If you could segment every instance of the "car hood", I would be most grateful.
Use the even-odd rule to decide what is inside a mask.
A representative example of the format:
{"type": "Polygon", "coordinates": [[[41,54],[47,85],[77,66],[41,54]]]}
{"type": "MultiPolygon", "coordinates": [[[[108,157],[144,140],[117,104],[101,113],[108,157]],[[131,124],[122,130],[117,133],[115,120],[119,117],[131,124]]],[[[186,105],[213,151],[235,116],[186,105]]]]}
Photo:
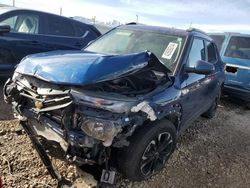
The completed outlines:
{"type": "Polygon", "coordinates": [[[71,85],[85,85],[92,84],[98,82],[115,79],[138,71],[148,66],[153,66],[166,73],[170,71],[159,61],[155,55],[148,51],[133,54],[123,55],[109,55],[86,52],[78,51],[54,51],[52,52],[42,53],[38,54],[30,55],[24,58],[16,68],[15,72],[35,77],[41,79],[45,81],[54,83],[58,84],[71,85]]]}

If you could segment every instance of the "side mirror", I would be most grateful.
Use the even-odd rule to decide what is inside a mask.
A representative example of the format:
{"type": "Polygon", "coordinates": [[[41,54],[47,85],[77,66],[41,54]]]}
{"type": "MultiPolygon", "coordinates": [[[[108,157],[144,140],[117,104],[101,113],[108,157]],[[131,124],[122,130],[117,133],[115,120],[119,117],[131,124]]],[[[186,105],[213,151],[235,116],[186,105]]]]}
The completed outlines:
{"type": "Polygon", "coordinates": [[[214,65],[208,62],[202,60],[198,60],[195,65],[194,67],[190,67],[186,66],[185,69],[185,71],[189,73],[204,74],[204,75],[211,74],[213,71],[214,73],[215,68],[214,65]]]}
{"type": "Polygon", "coordinates": [[[5,33],[9,33],[11,29],[9,25],[0,25],[0,34],[5,33]]]}

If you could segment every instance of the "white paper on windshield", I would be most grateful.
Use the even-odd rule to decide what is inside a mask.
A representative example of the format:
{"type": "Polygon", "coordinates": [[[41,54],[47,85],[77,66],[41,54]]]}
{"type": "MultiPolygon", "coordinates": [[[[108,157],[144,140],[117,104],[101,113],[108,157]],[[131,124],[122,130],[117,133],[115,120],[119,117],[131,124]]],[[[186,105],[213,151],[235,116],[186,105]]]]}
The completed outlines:
{"type": "Polygon", "coordinates": [[[174,53],[178,46],[178,43],[176,43],[170,42],[162,55],[162,58],[169,59],[171,59],[174,53]]]}

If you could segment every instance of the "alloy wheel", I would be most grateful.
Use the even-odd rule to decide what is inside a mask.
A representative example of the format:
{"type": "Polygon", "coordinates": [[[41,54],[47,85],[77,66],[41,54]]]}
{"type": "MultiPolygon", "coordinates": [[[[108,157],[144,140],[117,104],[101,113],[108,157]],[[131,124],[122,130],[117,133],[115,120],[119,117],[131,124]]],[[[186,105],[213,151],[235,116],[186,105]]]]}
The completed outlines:
{"type": "Polygon", "coordinates": [[[171,153],[173,149],[173,139],[170,133],[168,132],[164,132],[159,134],[152,140],[150,142],[146,148],[142,156],[140,166],[141,173],[146,177],[153,175],[155,172],[160,170],[164,167],[165,163],[171,154],[171,153]]]}

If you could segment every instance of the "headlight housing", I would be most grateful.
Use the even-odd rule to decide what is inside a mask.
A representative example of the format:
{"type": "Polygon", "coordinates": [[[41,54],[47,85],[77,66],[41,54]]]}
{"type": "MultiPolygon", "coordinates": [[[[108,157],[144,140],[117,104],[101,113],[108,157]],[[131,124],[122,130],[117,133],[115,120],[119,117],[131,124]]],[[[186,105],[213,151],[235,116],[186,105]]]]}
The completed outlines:
{"type": "Polygon", "coordinates": [[[107,147],[111,145],[114,137],[121,131],[121,127],[119,125],[115,125],[114,122],[106,120],[98,119],[90,119],[90,118],[82,121],[81,128],[87,135],[99,140],[103,141],[103,145],[107,147]]]}

